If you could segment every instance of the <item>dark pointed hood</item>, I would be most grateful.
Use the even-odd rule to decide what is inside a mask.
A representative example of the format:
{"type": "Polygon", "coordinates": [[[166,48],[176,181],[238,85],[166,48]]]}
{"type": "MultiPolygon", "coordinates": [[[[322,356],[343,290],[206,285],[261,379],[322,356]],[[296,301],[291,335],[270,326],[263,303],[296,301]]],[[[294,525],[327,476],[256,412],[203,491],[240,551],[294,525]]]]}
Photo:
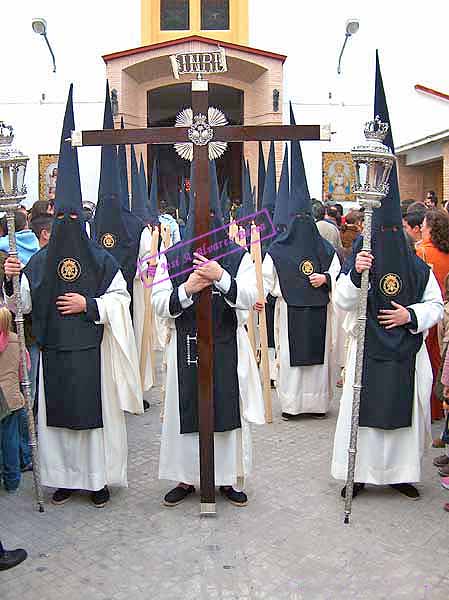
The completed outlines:
{"type": "MultiPolygon", "coordinates": [[[[380,226],[385,226],[390,227],[394,226],[402,228],[402,216],[400,204],[400,198],[398,180],[397,167],[394,163],[389,180],[389,192],[386,198],[382,202],[381,207],[375,211],[374,223],[376,229],[380,226]]],[[[395,152],[392,129],[380,67],[378,50],[376,52],[375,100],[374,105],[374,117],[379,116],[382,122],[389,124],[389,129],[384,141],[384,144],[390,148],[393,153],[395,152]]]]}
{"type": "Polygon", "coordinates": [[[230,180],[226,179],[223,186],[220,199],[221,208],[224,220],[228,223],[229,217],[230,206],[231,204],[229,194],[229,181],[230,180]]]}
{"type": "MultiPolygon", "coordinates": [[[[59,349],[72,347],[72,340],[66,338],[67,325],[71,326],[67,317],[63,317],[56,308],[56,297],[71,292],[81,294],[88,298],[96,298],[104,294],[111,283],[119,268],[114,258],[88,237],[82,221],[82,200],[77,149],[71,146],[71,133],[75,128],[73,105],[73,84],[69,92],[62,131],[58,167],[58,177],[56,191],[56,213],[49,244],[30,259],[24,272],[29,280],[33,306],[33,331],[41,346],[49,346],[59,349]]],[[[76,315],[71,318],[79,321],[80,332],[84,327],[85,315],[76,315]]]]}
{"type": "MultiPolygon", "coordinates": [[[[115,145],[106,145],[101,147],[101,166],[97,205],[94,223],[95,239],[98,244],[113,255],[120,266],[128,287],[128,291],[132,292],[132,286],[135,273],[141,233],[144,227],[144,223],[123,205],[119,163],[115,145]]],[[[114,125],[108,84],[106,85],[106,92],[103,129],[114,129],[114,125]]]]}
{"type": "Polygon", "coordinates": [[[215,160],[210,160],[209,163],[210,190],[210,209],[214,214],[216,218],[217,223],[219,222],[223,225],[223,217],[220,200],[219,189],[216,166],[215,160]]]}
{"type": "MultiPolygon", "coordinates": [[[[291,142],[291,183],[289,209],[289,213],[290,217],[304,211],[311,213],[312,209],[304,164],[302,155],[301,146],[299,140],[295,140],[291,142]]],[[[296,125],[296,123],[291,102],[290,105],[290,125],[296,125]]]]}
{"type": "Polygon", "coordinates": [[[262,142],[259,142],[258,170],[258,182],[257,209],[260,210],[262,206],[263,194],[265,185],[266,169],[262,142]]]}
{"type": "Polygon", "coordinates": [[[289,182],[288,144],[286,144],[281,174],[277,196],[273,222],[275,227],[279,231],[287,227],[290,220],[289,215],[289,197],[290,199],[289,182]]]}
{"type": "Polygon", "coordinates": [[[242,205],[239,211],[239,218],[244,218],[255,213],[254,209],[252,192],[251,185],[250,175],[249,171],[248,164],[243,161],[242,166],[242,205]]]}
{"type": "MultiPolygon", "coordinates": [[[[122,144],[118,146],[118,159],[120,175],[121,189],[121,198],[123,206],[127,209],[130,209],[129,196],[128,173],[127,163],[126,146],[122,144]]],[[[121,119],[121,129],[124,129],[124,121],[122,116],[121,119]]]]}
{"type": "Polygon", "coordinates": [[[132,191],[131,210],[133,214],[139,218],[147,225],[150,221],[150,216],[147,198],[143,193],[141,180],[138,167],[134,145],[131,145],[131,187],[132,191]]]}
{"type": "Polygon", "coordinates": [[[274,142],[271,141],[268,161],[263,195],[262,200],[262,208],[267,209],[271,217],[273,216],[275,207],[276,197],[276,178],[275,155],[275,147],[274,142]]]}
{"type": "Polygon", "coordinates": [[[187,203],[185,189],[185,180],[183,176],[182,180],[182,184],[178,194],[179,202],[178,214],[180,219],[181,219],[186,223],[188,213],[187,212],[187,203]]]}
{"type": "MultiPolygon", "coordinates": [[[[158,194],[158,179],[157,160],[155,157],[153,161],[151,184],[150,190],[149,205],[149,211],[152,225],[158,225],[159,221],[158,194]]],[[[143,174],[142,181],[144,186],[146,180],[144,180],[145,174],[144,166],[143,162],[143,158],[141,156],[141,173],[143,174]]]]}

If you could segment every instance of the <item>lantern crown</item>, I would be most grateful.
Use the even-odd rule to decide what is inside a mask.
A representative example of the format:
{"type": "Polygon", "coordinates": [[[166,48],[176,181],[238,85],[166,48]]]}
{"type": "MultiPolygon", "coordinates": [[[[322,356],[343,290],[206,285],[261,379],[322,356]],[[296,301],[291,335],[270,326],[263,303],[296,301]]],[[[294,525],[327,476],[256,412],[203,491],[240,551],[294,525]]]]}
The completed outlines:
{"type": "Polygon", "coordinates": [[[369,121],[365,123],[364,132],[365,138],[368,140],[373,140],[383,142],[388,132],[389,128],[389,124],[382,122],[379,116],[377,115],[374,120],[369,121]]]}
{"type": "Polygon", "coordinates": [[[12,143],[14,139],[14,135],[13,128],[11,125],[6,125],[6,123],[2,121],[0,121],[0,146],[10,146],[12,143]]]}

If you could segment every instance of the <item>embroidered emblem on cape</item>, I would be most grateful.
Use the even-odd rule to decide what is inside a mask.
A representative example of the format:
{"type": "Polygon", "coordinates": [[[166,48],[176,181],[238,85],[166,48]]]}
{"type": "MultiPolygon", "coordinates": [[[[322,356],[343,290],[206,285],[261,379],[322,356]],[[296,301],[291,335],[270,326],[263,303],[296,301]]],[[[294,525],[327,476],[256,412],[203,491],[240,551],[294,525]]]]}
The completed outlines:
{"type": "Polygon", "coordinates": [[[57,269],[58,275],[61,279],[67,282],[72,282],[76,281],[79,277],[81,273],[81,267],[78,261],[72,258],[64,258],[59,264],[57,269]]]}
{"type": "Polygon", "coordinates": [[[106,233],[102,236],[101,240],[101,244],[104,248],[109,249],[111,249],[115,247],[116,243],[116,239],[114,235],[110,233],[106,233]]]}
{"type": "Polygon", "coordinates": [[[304,260],[300,265],[300,271],[307,277],[311,275],[315,272],[315,269],[313,263],[309,260],[304,260]]]}
{"type": "Polygon", "coordinates": [[[390,297],[393,296],[397,296],[400,292],[402,288],[402,282],[399,276],[393,273],[388,273],[381,278],[380,285],[380,289],[383,294],[390,297]]]}

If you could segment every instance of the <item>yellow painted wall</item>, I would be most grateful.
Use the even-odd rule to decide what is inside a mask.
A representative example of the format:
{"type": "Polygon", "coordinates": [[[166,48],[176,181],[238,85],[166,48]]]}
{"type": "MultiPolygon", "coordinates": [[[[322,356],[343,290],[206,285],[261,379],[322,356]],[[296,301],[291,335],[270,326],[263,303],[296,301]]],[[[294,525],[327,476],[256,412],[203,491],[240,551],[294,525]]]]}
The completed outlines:
{"type": "Polygon", "coordinates": [[[201,0],[190,0],[190,29],[182,31],[161,31],[160,26],[160,0],[141,0],[141,42],[143,46],[197,34],[202,36],[233,43],[244,45],[248,44],[249,31],[248,18],[248,0],[230,0],[230,29],[225,31],[209,30],[201,30],[201,0]]]}

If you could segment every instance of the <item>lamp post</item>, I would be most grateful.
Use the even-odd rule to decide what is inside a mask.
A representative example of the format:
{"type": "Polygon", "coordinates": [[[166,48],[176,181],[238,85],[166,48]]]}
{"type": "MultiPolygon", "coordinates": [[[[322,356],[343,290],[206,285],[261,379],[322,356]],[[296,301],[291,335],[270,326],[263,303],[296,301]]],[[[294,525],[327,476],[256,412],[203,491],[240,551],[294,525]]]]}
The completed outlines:
{"type": "MultiPolygon", "coordinates": [[[[13,128],[0,121],[0,211],[6,211],[7,226],[9,243],[9,257],[18,257],[15,233],[15,213],[19,207],[21,202],[26,196],[26,187],[24,183],[26,169],[29,158],[11,146],[14,139],[13,128]]],[[[15,276],[12,281],[14,294],[15,308],[15,319],[19,341],[22,384],[26,401],[30,444],[32,452],[34,485],[39,511],[43,513],[43,497],[40,479],[40,471],[33,411],[33,404],[30,391],[31,385],[28,374],[26,350],[24,332],[24,322],[19,277],[15,276]]]]}
{"type": "MultiPolygon", "coordinates": [[[[377,115],[374,120],[366,123],[364,131],[366,141],[350,150],[356,168],[356,181],[354,192],[358,198],[360,205],[364,207],[364,214],[363,251],[371,252],[372,230],[372,218],[374,209],[380,207],[382,199],[387,195],[389,188],[388,182],[393,165],[396,159],[390,149],[382,143],[389,129],[389,124],[381,122],[377,115]]],[[[349,524],[351,512],[356,460],[360,405],[364,357],[369,281],[369,269],[362,272],[358,311],[357,347],[354,380],[350,440],[348,454],[348,465],[345,502],[344,523],[349,524]]]]}
{"type": "Polygon", "coordinates": [[[53,73],[56,73],[56,69],[55,56],[47,36],[47,24],[45,19],[41,18],[33,18],[32,21],[32,27],[34,32],[42,36],[45,40],[47,46],[51,55],[53,63],[53,73]]]}
{"type": "Polygon", "coordinates": [[[339,56],[338,63],[337,72],[340,76],[341,72],[341,62],[344,51],[349,38],[357,32],[359,28],[360,24],[358,19],[351,18],[353,19],[347,19],[346,23],[345,34],[345,39],[339,56]]]}

